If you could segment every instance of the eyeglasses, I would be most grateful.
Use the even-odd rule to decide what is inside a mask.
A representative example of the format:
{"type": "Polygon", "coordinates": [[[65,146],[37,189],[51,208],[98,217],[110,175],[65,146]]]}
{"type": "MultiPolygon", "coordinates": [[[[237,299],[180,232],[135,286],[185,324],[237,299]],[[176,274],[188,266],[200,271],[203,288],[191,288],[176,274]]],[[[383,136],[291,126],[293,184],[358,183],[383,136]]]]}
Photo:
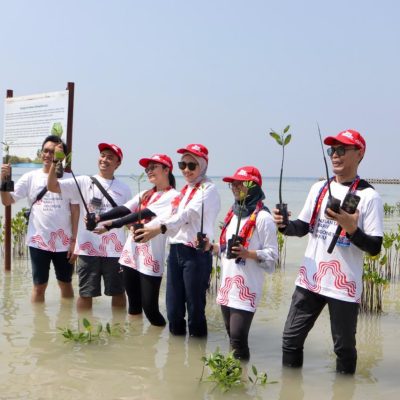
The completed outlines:
{"type": "Polygon", "coordinates": [[[42,153],[47,154],[54,154],[55,152],[56,151],[47,148],[43,148],[45,149],[42,149],[42,153]]]}
{"type": "Polygon", "coordinates": [[[198,165],[197,163],[191,162],[179,161],[178,164],[179,169],[184,170],[187,168],[191,171],[194,171],[198,165]]]}
{"type": "Polygon", "coordinates": [[[338,147],[331,147],[327,149],[327,152],[328,156],[332,157],[336,152],[337,156],[341,156],[345,155],[346,151],[351,150],[358,150],[358,148],[354,147],[336,146],[338,147]]]}
{"type": "Polygon", "coordinates": [[[240,189],[238,188],[242,189],[246,187],[243,185],[243,181],[234,181],[229,183],[228,184],[229,188],[231,189],[235,188],[236,189],[240,189]]]}
{"type": "Polygon", "coordinates": [[[145,173],[148,173],[152,171],[158,167],[162,165],[159,164],[150,164],[152,165],[147,165],[149,166],[145,168],[145,173]]]}

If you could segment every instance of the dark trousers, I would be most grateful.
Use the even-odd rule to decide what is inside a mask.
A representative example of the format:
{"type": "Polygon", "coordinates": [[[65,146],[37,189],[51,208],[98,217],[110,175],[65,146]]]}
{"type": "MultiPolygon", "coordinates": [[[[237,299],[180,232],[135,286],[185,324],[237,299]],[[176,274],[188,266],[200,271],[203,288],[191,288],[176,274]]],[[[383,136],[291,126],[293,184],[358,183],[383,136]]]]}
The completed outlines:
{"type": "Polygon", "coordinates": [[[254,313],[225,306],[221,306],[222,314],[227,332],[230,339],[230,345],[235,358],[243,360],[248,360],[250,357],[248,342],[248,336],[254,313]]]}
{"type": "Polygon", "coordinates": [[[133,315],[137,314],[141,314],[143,310],[150,323],[157,326],[163,326],[167,323],[159,310],[159,293],[162,277],[151,276],[143,274],[132,268],[123,265],[123,276],[125,288],[128,299],[128,312],[133,315]]]}
{"type": "Polygon", "coordinates": [[[292,301],[287,319],[285,325],[283,335],[283,356],[282,361],[284,365],[294,367],[300,367],[303,363],[303,348],[305,340],[308,334],[325,305],[328,304],[331,327],[331,332],[334,345],[334,350],[337,357],[336,368],[337,372],[351,374],[355,372],[357,360],[356,341],[356,334],[357,320],[359,307],[358,303],[347,302],[323,296],[297,286],[292,297],[292,301]]]}
{"type": "Polygon", "coordinates": [[[182,335],[186,334],[186,324],[185,317],[187,308],[188,320],[188,327],[190,336],[202,337],[207,335],[207,325],[205,313],[206,299],[206,294],[209,284],[210,275],[212,267],[212,257],[211,253],[198,251],[194,248],[180,244],[171,244],[167,267],[166,302],[169,325],[170,332],[175,335],[182,335]]]}

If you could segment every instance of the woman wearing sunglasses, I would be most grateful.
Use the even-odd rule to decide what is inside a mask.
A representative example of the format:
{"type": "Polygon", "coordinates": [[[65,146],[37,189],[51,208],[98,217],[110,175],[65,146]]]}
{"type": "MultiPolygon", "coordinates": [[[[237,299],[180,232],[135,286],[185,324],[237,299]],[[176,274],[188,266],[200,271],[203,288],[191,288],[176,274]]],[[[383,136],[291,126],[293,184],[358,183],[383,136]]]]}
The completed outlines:
{"type": "MultiPolygon", "coordinates": [[[[167,323],[159,310],[158,300],[165,260],[165,236],[161,235],[146,243],[139,243],[134,240],[132,232],[126,242],[119,261],[123,268],[123,277],[129,305],[128,311],[130,315],[137,315],[142,313],[142,308],[151,325],[163,326],[167,323]]],[[[159,224],[159,219],[171,213],[171,201],[179,194],[175,189],[175,179],[172,173],[173,166],[170,158],[163,154],[156,154],[149,158],[143,158],[139,160],[139,164],[144,167],[150,183],[154,185],[152,189],[139,193],[123,206],[118,207],[96,217],[97,222],[107,221],[95,228],[95,232],[100,234],[108,230],[137,222],[149,222],[149,224],[159,224]],[[140,214],[138,214],[140,198],[140,214]]]]}
{"type": "Polygon", "coordinates": [[[220,252],[222,267],[221,286],[218,293],[217,302],[221,307],[223,318],[235,358],[247,361],[250,357],[248,342],[249,332],[253,317],[262,294],[265,272],[273,272],[278,258],[278,247],[275,223],[269,211],[263,204],[265,196],[261,188],[262,180],[259,170],[252,166],[246,166],[238,169],[233,176],[223,178],[224,182],[229,182],[234,198],[234,203],[226,215],[221,233],[219,246],[213,245],[214,252],[220,252]],[[232,249],[228,249],[231,239],[237,232],[241,240],[234,243],[232,249]]]}
{"type": "Polygon", "coordinates": [[[161,224],[155,227],[150,227],[148,223],[143,230],[137,230],[137,238],[141,238],[146,241],[161,233],[169,235],[170,251],[168,259],[167,289],[166,298],[169,329],[173,335],[186,335],[186,310],[188,315],[188,328],[190,336],[203,337],[207,335],[207,324],[205,314],[206,296],[212,265],[212,256],[210,252],[196,250],[196,239],[202,225],[203,231],[211,240],[214,236],[215,221],[220,208],[220,199],[216,187],[206,176],[208,164],[208,151],[206,147],[200,144],[190,144],[176,151],[182,155],[178,164],[186,183],[180,193],[172,202],[172,215],[168,218],[164,219],[161,224]]]}

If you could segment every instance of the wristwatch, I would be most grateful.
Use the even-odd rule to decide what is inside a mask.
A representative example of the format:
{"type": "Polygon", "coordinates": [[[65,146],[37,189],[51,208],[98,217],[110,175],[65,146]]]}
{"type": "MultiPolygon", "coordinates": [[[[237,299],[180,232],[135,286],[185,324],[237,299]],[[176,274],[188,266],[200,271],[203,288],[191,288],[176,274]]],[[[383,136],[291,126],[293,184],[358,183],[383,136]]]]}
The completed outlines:
{"type": "Polygon", "coordinates": [[[165,224],[161,224],[160,227],[161,234],[165,234],[167,230],[167,228],[165,224]]]}

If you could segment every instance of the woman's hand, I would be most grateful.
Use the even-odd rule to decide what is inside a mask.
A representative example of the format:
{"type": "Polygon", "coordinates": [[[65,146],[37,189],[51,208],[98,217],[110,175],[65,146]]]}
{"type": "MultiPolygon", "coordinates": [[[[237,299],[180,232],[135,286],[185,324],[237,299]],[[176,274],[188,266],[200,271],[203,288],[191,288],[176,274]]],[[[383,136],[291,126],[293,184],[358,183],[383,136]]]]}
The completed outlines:
{"type": "Polygon", "coordinates": [[[359,212],[357,209],[354,214],[350,214],[345,211],[342,209],[339,210],[339,213],[336,213],[329,208],[326,211],[327,216],[331,219],[335,220],[349,235],[352,235],[356,231],[358,226],[359,212]]]}
{"type": "Polygon", "coordinates": [[[137,242],[143,243],[147,242],[161,233],[161,229],[160,226],[150,228],[145,226],[144,228],[141,228],[134,231],[134,240],[137,242]]]}

